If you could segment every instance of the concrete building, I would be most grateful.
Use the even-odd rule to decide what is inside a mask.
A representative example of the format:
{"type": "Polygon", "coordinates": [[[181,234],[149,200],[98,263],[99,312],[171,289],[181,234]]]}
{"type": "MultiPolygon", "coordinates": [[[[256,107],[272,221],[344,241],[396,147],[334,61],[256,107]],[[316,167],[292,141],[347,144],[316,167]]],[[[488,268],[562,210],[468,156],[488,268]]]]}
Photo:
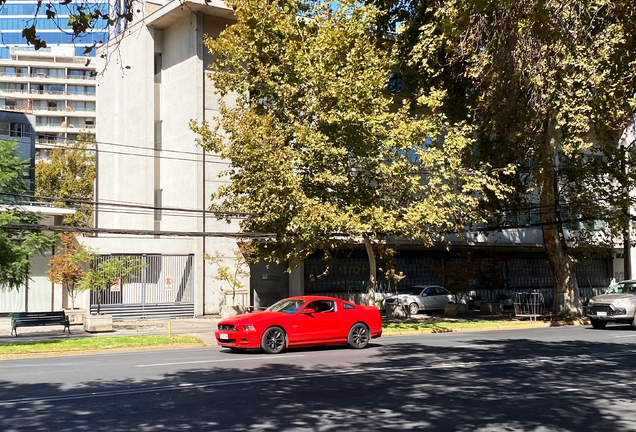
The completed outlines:
{"type": "Polygon", "coordinates": [[[35,132],[34,134],[36,120],[34,115],[16,111],[8,111],[0,109],[0,140],[9,141],[13,141],[17,144],[19,153],[22,160],[29,161],[30,165],[28,171],[25,171],[25,179],[28,183],[32,192],[35,191],[35,132]]]}
{"type": "Polygon", "coordinates": [[[75,48],[70,46],[55,46],[37,51],[28,48],[14,47],[10,49],[10,59],[0,59],[0,109],[4,110],[30,113],[35,116],[34,135],[36,150],[45,153],[47,149],[75,141],[80,135],[93,134],[95,130],[96,111],[95,80],[95,62],[87,62],[87,58],[75,56],[75,48]]]}
{"type": "MultiPolygon", "coordinates": [[[[178,307],[187,306],[184,313],[199,315],[218,313],[227,284],[213,279],[217,269],[203,256],[218,251],[231,266],[236,246],[235,235],[239,230],[237,219],[229,224],[204,211],[210,206],[210,194],[226,181],[218,175],[228,164],[216,155],[208,153],[196,145],[196,137],[189,127],[190,120],[213,122],[218,113],[218,98],[206,73],[212,58],[203,43],[204,34],[214,37],[233,22],[233,12],[220,0],[192,0],[183,2],[169,2],[126,30],[99,50],[98,71],[102,71],[109,56],[116,52],[119,66],[110,65],[98,77],[97,97],[100,108],[97,117],[98,162],[96,200],[100,202],[97,214],[97,227],[112,232],[99,234],[99,238],[87,238],[86,243],[104,254],[135,254],[152,264],[146,273],[117,293],[108,293],[104,303],[119,315],[141,316],[152,307],[164,307],[163,313],[176,316],[178,307]],[[110,202],[135,204],[138,210],[125,212],[106,204],[110,202]],[[137,235],[128,236],[117,229],[137,230],[137,235]],[[166,234],[190,232],[182,237],[166,234]]],[[[443,248],[424,249],[412,242],[397,242],[397,261],[407,275],[404,284],[436,283],[434,268],[460,263],[459,252],[470,250],[487,257],[493,250],[509,259],[507,273],[514,289],[550,288],[551,283],[541,244],[541,231],[536,228],[524,228],[491,235],[477,234],[466,239],[450,239],[454,249],[451,254],[443,248]]],[[[325,264],[317,255],[287,275],[284,267],[253,266],[245,282],[250,288],[235,301],[257,307],[270,304],[286,296],[307,293],[352,296],[363,292],[366,281],[364,250],[333,259],[329,275],[319,279],[310,276],[323,273],[325,264]]],[[[604,287],[613,274],[613,261],[605,259],[579,268],[580,277],[594,288],[604,287]]]]}

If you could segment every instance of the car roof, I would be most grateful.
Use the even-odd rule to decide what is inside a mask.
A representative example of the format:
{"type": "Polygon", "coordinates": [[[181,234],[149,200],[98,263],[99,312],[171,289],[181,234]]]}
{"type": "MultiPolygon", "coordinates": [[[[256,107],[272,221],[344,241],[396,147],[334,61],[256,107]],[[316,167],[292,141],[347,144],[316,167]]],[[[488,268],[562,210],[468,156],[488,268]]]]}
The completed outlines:
{"type": "Polygon", "coordinates": [[[326,296],[295,296],[293,297],[285,298],[288,300],[301,300],[305,301],[322,300],[329,300],[334,301],[338,300],[348,302],[350,301],[342,299],[326,296]]]}

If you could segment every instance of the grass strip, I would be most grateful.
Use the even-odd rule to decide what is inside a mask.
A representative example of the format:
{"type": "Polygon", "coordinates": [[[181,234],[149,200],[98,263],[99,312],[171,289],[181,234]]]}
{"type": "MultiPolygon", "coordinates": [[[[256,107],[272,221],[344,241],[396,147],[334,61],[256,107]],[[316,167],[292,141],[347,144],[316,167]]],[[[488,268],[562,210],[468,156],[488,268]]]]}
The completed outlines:
{"type": "Polygon", "coordinates": [[[197,344],[203,343],[199,338],[186,335],[156,335],[154,336],[129,336],[107,337],[94,337],[88,338],[42,341],[18,341],[14,342],[0,343],[0,355],[5,354],[23,354],[32,353],[63,352],[67,351],[76,352],[105,349],[137,347],[170,346],[197,344]]]}
{"type": "Polygon", "coordinates": [[[530,321],[489,320],[454,320],[452,321],[435,321],[413,322],[391,322],[383,323],[382,327],[386,330],[412,330],[435,329],[446,329],[469,328],[492,327],[513,327],[522,324],[530,323],[530,321]]]}

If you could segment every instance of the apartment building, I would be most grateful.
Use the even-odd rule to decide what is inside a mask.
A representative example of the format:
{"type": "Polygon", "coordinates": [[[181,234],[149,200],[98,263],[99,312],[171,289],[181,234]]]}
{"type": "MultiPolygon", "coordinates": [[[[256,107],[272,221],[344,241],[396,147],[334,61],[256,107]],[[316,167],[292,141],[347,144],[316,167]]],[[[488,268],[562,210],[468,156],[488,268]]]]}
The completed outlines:
{"type": "Polygon", "coordinates": [[[0,110],[32,113],[35,117],[35,128],[33,132],[35,137],[36,151],[45,154],[47,149],[76,140],[80,135],[93,134],[95,130],[96,108],[95,63],[87,61],[86,57],[75,56],[75,48],[68,46],[55,46],[36,51],[30,48],[11,47],[9,59],[0,59],[0,110]]]}

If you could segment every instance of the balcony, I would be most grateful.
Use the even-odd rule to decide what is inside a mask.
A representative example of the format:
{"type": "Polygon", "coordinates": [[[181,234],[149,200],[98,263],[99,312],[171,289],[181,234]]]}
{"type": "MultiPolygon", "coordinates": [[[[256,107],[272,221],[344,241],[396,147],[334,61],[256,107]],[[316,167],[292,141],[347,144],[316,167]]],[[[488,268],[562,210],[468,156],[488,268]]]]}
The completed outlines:
{"type": "Polygon", "coordinates": [[[17,89],[0,89],[0,94],[26,94],[31,95],[30,97],[34,99],[45,99],[45,96],[52,96],[56,99],[59,100],[61,96],[68,97],[75,99],[84,99],[88,97],[95,98],[95,93],[87,92],[73,92],[61,91],[39,90],[17,89]]]}

